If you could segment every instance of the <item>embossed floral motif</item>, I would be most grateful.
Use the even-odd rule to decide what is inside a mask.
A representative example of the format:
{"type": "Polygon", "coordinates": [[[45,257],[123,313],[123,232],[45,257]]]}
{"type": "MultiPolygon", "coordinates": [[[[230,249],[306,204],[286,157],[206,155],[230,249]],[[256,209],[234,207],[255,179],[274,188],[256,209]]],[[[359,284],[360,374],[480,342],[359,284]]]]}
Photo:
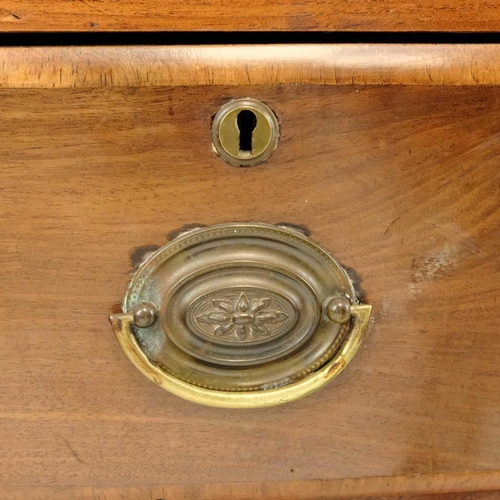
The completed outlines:
{"type": "Polygon", "coordinates": [[[267,309],[271,302],[270,298],[255,299],[250,302],[245,293],[241,293],[239,297],[236,301],[225,299],[213,299],[212,303],[215,309],[207,314],[198,316],[197,320],[203,323],[217,325],[214,332],[214,336],[228,336],[235,333],[240,340],[245,340],[249,334],[256,338],[265,337],[271,334],[270,325],[275,325],[280,323],[288,318],[288,314],[282,311],[267,309]]]}

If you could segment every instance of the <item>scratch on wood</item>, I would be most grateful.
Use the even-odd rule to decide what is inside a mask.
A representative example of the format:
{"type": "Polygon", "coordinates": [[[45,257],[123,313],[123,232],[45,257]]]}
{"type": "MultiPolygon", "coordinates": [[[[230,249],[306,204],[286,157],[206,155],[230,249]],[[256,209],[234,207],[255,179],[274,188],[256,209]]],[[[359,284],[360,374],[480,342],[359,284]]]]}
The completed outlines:
{"type": "Polygon", "coordinates": [[[83,463],[85,463],[70,443],[66,438],[62,437],[63,440],[68,447],[72,454],[78,462],[83,463]]]}

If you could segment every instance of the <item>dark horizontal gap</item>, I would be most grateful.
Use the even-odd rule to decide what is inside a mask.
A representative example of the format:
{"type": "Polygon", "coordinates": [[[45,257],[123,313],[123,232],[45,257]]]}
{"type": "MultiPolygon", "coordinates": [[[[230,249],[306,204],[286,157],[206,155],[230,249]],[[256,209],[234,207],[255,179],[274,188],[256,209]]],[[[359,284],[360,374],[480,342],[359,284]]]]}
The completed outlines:
{"type": "Polygon", "coordinates": [[[63,32],[59,33],[0,33],[0,46],[79,46],[130,45],[204,45],[227,44],[289,44],[293,43],[308,44],[333,43],[374,43],[423,44],[443,44],[448,43],[457,44],[500,43],[500,37],[498,33],[444,33],[422,32],[335,32],[331,33],[317,32],[80,32],[76,33],[63,32]]]}

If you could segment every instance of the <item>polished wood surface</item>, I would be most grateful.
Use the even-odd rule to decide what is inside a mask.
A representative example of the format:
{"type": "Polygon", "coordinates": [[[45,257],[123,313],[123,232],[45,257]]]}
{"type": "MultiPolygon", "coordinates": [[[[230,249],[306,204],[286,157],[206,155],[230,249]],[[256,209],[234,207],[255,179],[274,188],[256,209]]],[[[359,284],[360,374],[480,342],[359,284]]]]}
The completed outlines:
{"type": "Polygon", "coordinates": [[[0,48],[0,88],[81,88],[214,85],[261,85],[302,84],[337,85],[444,85],[500,85],[500,44],[437,45],[351,44],[292,45],[208,46],[58,47],[0,48]]]}
{"type": "Polygon", "coordinates": [[[0,493],[6,498],[151,498],[258,498],[305,499],[379,496],[500,489],[500,347],[498,305],[500,286],[500,183],[499,158],[500,88],[492,86],[271,85],[261,86],[122,87],[118,88],[0,89],[0,163],[1,195],[0,356],[2,360],[0,403],[0,493]],[[374,306],[372,322],[357,356],[337,380],[316,394],[283,407],[244,411],[224,410],[197,406],[172,396],[145,379],[122,354],[106,318],[120,304],[133,266],[129,258],[166,241],[167,235],[185,225],[247,220],[306,225],[314,238],[350,268],[366,301],[374,306]],[[277,112],[283,133],[279,147],[266,164],[246,169],[229,166],[213,155],[210,142],[210,120],[221,104],[232,97],[259,97],[277,112]]]}
{"type": "Polygon", "coordinates": [[[419,0],[413,2],[398,0],[305,0],[299,1],[283,0],[248,2],[241,0],[212,0],[203,2],[175,0],[67,0],[3,0],[0,4],[0,31],[60,31],[230,31],[447,31],[451,32],[500,31],[500,11],[494,0],[419,0]]]}
{"type": "Polygon", "coordinates": [[[256,499],[275,500],[499,500],[500,490],[485,491],[486,488],[498,487],[500,480],[500,474],[484,473],[464,473],[462,474],[432,474],[413,477],[379,477],[321,481],[293,481],[278,483],[274,482],[260,483],[256,482],[213,484],[195,484],[160,486],[122,487],[0,487],[0,498],[11,500],[134,500],[166,500],[171,498],[175,500],[252,500],[256,499]],[[483,491],[473,491],[480,486],[483,491]],[[428,493],[414,493],[419,491],[425,491],[428,493]],[[461,492],[453,491],[461,488],[461,492]]]}

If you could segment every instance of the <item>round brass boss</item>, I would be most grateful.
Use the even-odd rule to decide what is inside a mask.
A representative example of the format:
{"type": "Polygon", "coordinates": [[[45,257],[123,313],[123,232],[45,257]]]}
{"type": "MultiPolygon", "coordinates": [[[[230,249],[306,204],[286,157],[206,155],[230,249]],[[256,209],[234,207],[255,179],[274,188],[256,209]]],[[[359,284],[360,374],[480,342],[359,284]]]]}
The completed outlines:
{"type": "Polygon", "coordinates": [[[279,140],[279,125],[276,116],[269,106],[255,99],[249,98],[233,100],[223,105],[214,118],[212,126],[212,141],[215,152],[225,161],[235,166],[250,166],[259,164],[266,160],[276,148],[279,140]]]}
{"type": "Polygon", "coordinates": [[[118,339],[129,359],[149,378],[171,392],[190,400],[207,405],[231,407],[257,407],[284,403],[313,392],[339,373],[356,352],[372,308],[357,302],[354,289],[346,272],[328,252],[298,231],[285,227],[259,223],[231,223],[191,230],[149,255],[133,277],[124,300],[122,314],[112,316],[111,321],[118,339]]]}

